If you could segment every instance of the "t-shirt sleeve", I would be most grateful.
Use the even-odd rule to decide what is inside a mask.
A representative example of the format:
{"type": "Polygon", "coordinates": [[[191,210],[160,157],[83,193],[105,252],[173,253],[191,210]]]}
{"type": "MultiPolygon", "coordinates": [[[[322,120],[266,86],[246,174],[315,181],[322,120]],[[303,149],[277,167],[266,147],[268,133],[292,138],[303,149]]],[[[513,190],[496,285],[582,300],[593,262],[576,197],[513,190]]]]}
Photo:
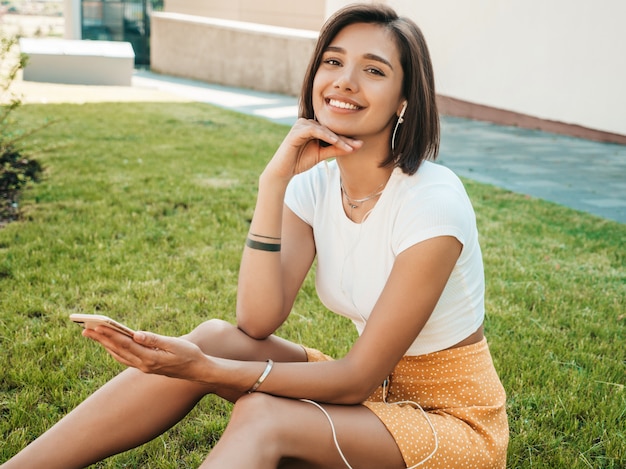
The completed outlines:
{"type": "Polygon", "coordinates": [[[439,236],[452,236],[456,238],[464,245],[468,242],[468,238],[475,228],[475,217],[473,209],[468,197],[463,187],[459,181],[459,185],[439,184],[432,185],[409,193],[403,202],[394,225],[393,246],[396,255],[410,247],[422,241],[439,236]]]}

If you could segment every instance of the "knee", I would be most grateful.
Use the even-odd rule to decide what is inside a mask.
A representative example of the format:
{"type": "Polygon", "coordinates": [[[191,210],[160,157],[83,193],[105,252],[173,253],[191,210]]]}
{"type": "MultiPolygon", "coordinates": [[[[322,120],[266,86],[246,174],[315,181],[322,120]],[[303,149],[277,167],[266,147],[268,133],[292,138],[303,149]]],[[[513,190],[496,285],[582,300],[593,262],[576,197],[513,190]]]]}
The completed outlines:
{"type": "Polygon", "coordinates": [[[257,439],[266,439],[270,441],[276,441],[277,433],[282,426],[280,422],[280,404],[281,398],[259,392],[245,395],[238,399],[233,408],[231,416],[231,424],[245,428],[251,432],[257,439]]]}
{"type": "Polygon", "coordinates": [[[286,399],[258,392],[244,395],[236,401],[232,411],[231,416],[225,435],[232,437],[236,435],[237,442],[245,442],[245,451],[252,451],[260,461],[267,461],[267,467],[278,467],[278,463],[285,455],[289,449],[288,445],[290,430],[289,420],[286,416],[286,399]]]}
{"type": "Polygon", "coordinates": [[[215,349],[216,345],[223,341],[225,339],[227,340],[229,336],[237,331],[237,327],[226,321],[218,319],[210,319],[200,324],[192,331],[184,336],[185,339],[199,346],[203,352],[208,353],[215,349]]]}

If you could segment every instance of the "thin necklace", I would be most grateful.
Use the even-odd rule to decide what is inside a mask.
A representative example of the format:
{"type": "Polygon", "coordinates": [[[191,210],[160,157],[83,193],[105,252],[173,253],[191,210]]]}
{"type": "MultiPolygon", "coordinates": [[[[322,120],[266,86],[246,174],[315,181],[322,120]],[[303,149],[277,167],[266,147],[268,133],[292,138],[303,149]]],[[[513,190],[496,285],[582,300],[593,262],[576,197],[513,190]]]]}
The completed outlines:
{"type": "Polygon", "coordinates": [[[340,181],[340,186],[342,193],[345,197],[347,201],[349,206],[354,209],[360,208],[363,203],[367,201],[375,198],[381,195],[384,189],[385,182],[381,183],[375,190],[374,192],[364,198],[358,199],[351,198],[347,193],[343,184],[343,181],[340,181]]]}
{"type": "Polygon", "coordinates": [[[343,196],[345,197],[349,207],[350,207],[350,212],[349,216],[352,220],[352,210],[360,208],[365,202],[378,197],[382,194],[384,190],[384,186],[386,185],[386,180],[378,186],[373,193],[363,198],[359,199],[354,199],[349,196],[346,191],[342,180],[340,180],[340,186],[343,196]]]}

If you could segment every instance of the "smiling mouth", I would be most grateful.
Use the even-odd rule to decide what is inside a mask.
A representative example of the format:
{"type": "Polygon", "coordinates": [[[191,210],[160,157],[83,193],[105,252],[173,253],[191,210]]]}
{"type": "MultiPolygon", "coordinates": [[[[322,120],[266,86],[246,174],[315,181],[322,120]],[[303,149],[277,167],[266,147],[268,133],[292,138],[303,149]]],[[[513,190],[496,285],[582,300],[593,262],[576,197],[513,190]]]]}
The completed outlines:
{"type": "Polygon", "coordinates": [[[353,104],[338,100],[334,99],[328,99],[327,102],[330,106],[336,107],[342,109],[353,110],[357,110],[362,109],[361,107],[353,104]]]}

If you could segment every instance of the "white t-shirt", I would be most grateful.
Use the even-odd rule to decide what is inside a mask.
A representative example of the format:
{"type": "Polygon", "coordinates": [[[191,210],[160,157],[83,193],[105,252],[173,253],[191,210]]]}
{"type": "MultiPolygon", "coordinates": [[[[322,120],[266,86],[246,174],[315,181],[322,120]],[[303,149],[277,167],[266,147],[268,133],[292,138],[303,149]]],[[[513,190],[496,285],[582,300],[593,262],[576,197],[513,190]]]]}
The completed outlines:
{"type": "MultiPolygon", "coordinates": [[[[394,170],[380,198],[367,218],[360,224],[354,223],[346,216],[342,205],[339,169],[335,161],[321,163],[292,179],[288,187],[285,202],[292,211],[313,228],[317,254],[316,289],[323,304],[332,311],[353,320],[359,334],[363,332],[366,322],[384,287],[396,258],[402,251],[426,239],[446,235],[454,236],[462,243],[463,249],[449,280],[431,316],[405,355],[420,355],[445,349],[457,343],[478,329],[484,318],[484,272],[474,213],[471,203],[459,178],[447,168],[425,160],[414,175],[404,174],[398,167],[394,170]]],[[[419,295],[419,285],[415,285],[416,295],[419,295]]]]}

